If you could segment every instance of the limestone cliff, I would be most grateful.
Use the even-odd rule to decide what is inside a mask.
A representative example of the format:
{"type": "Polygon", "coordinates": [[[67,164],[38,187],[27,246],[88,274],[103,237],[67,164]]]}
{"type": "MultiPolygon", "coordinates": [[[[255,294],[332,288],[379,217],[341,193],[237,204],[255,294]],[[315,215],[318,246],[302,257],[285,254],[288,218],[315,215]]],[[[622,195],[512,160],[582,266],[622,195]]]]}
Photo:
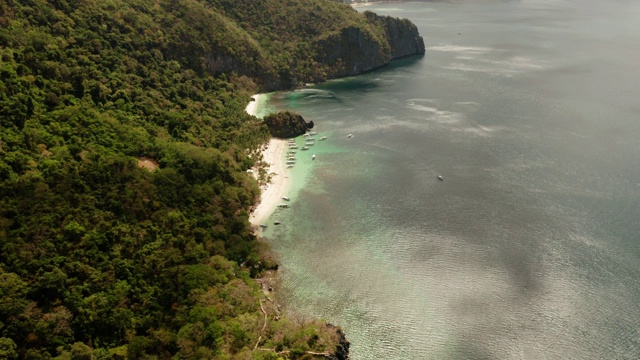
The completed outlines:
{"type": "Polygon", "coordinates": [[[331,70],[324,79],[315,79],[318,80],[360,74],[388,64],[391,60],[412,55],[421,55],[425,53],[425,48],[423,39],[419,34],[416,26],[408,20],[378,15],[372,12],[366,11],[365,15],[369,23],[373,25],[373,30],[365,27],[347,27],[336,33],[330,34],[316,43],[318,50],[317,62],[329,65],[331,70]]]}
{"type": "Polygon", "coordinates": [[[360,13],[348,5],[329,0],[290,0],[285,7],[279,0],[264,0],[258,4],[252,0],[209,0],[211,8],[201,8],[196,12],[188,12],[181,16],[195,28],[206,29],[198,39],[180,44],[192,44],[171,49],[165,53],[165,57],[186,61],[192,66],[213,74],[231,74],[244,75],[254,79],[257,86],[251,91],[270,91],[295,87],[308,82],[319,82],[334,78],[360,74],[388,64],[391,60],[405,56],[425,54],[424,42],[415,25],[408,20],[378,15],[369,11],[360,13]]]}
{"type": "Polygon", "coordinates": [[[395,59],[407,56],[425,53],[425,47],[423,39],[419,34],[417,27],[413,23],[407,19],[394,18],[389,16],[380,16],[367,10],[364,14],[370,22],[379,24],[385,29],[387,40],[392,49],[391,58],[395,59]]]}
{"type": "MultiPolygon", "coordinates": [[[[327,78],[332,78],[359,74],[387,64],[391,59],[391,48],[388,42],[363,28],[354,27],[343,28],[339,33],[331,34],[325,38],[320,40],[316,43],[318,50],[318,54],[317,61],[330,67],[332,71],[327,74],[327,78]]],[[[316,80],[327,80],[325,79],[313,79],[316,80]]]]}

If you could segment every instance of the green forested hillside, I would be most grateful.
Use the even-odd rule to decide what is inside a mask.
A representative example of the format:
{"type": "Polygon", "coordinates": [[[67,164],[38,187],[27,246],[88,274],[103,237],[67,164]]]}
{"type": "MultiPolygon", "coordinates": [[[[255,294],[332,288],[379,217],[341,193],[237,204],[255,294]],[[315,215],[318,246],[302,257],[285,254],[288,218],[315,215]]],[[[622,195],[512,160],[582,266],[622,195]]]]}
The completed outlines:
{"type": "Polygon", "coordinates": [[[39,359],[264,359],[310,357],[315,353],[334,352],[338,340],[335,329],[318,324],[296,325],[285,319],[275,320],[276,306],[264,297],[253,277],[274,265],[248,227],[248,211],[258,197],[258,184],[245,172],[257,160],[258,149],[269,137],[267,126],[243,111],[252,92],[330,77],[334,64],[317,63],[323,55],[313,46],[348,26],[380,42],[380,49],[388,48],[383,29],[338,2],[323,0],[250,1],[199,0],[0,0],[0,358],[39,359]]]}

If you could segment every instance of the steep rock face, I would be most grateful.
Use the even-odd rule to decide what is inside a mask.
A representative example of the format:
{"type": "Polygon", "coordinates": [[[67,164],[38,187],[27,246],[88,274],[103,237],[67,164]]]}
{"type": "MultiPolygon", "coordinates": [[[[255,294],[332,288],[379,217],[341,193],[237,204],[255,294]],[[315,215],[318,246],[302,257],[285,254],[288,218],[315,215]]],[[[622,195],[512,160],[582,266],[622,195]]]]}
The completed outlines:
{"type": "Polygon", "coordinates": [[[360,27],[350,26],[317,41],[316,46],[318,50],[317,62],[328,66],[328,71],[320,77],[311,80],[315,82],[340,77],[361,74],[388,64],[391,60],[412,55],[420,55],[425,53],[425,47],[423,39],[419,34],[417,28],[411,21],[387,16],[380,16],[372,12],[366,11],[365,16],[368,22],[378,31],[373,31],[366,27],[360,27]]]}
{"type": "Polygon", "coordinates": [[[367,10],[364,14],[370,22],[382,25],[386,33],[388,42],[391,47],[392,53],[392,59],[413,55],[425,54],[425,47],[423,39],[419,34],[417,28],[412,22],[407,19],[394,18],[389,16],[380,16],[367,10]]]}
{"type": "MultiPolygon", "coordinates": [[[[333,78],[361,74],[388,64],[393,59],[418,54],[424,54],[424,43],[415,25],[408,20],[378,15],[369,11],[361,13],[346,5],[332,0],[319,0],[318,4],[302,0],[293,0],[284,8],[278,0],[265,0],[260,5],[250,0],[206,0],[214,7],[210,8],[203,4],[196,4],[190,12],[180,13],[183,20],[194,28],[204,30],[189,38],[181,38],[164,55],[194,68],[215,74],[235,74],[249,76],[255,80],[259,91],[271,91],[296,87],[306,82],[320,82],[333,78]]],[[[186,28],[181,34],[192,34],[186,28]]]]}
{"type": "Polygon", "coordinates": [[[338,77],[358,74],[369,71],[388,63],[391,59],[391,50],[387,42],[375,37],[375,34],[366,31],[357,27],[349,27],[336,34],[333,34],[322,40],[318,41],[317,46],[319,50],[318,62],[329,65],[333,70],[327,77],[338,77]]]}

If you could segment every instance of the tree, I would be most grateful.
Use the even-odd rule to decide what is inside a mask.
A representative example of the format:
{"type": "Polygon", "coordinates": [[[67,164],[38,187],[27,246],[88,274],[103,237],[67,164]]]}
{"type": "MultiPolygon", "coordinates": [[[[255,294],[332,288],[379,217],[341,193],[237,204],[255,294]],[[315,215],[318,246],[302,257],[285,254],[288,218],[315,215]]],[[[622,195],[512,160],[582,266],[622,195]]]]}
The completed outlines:
{"type": "Polygon", "coordinates": [[[14,359],[18,358],[18,354],[16,351],[17,346],[13,340],[9,338],[4,337],[0,337],[0,359],[14,359]]]}

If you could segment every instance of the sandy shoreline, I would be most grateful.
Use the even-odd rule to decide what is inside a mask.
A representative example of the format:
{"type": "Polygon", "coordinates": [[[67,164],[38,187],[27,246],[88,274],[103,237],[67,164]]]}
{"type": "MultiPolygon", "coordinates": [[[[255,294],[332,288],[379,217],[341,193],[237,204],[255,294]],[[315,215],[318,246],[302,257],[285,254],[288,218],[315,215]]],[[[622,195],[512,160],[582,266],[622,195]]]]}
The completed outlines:
{"type": "Polygon", "coordinates": [[[257,116],[257,111],[260,100],[261,94],[257,94],[252,96],[252,100],[247,106],[245,110],[248,114],[252,115],[257,116]]]}
{"type": "MultiPolygon", "coordinates": [[[[290,180],[287,173],[285,160],[284,156],[287,148],[287,140],[283,139],[271,138],[268,144],[263,148],[262,153],[263,161],[269,164],[267,172],[270,179],[265,185],[261,186],[261,192],[259,202],[254,210],[250,215],[249,220],[251,224],[256,226],[264,223],[277,207],[278,204],[283,202],[282,197],[287,195],[287,191],[289,190],[290,180]]],[[[255,100],[249,103],[246,109],[247,113],[255,115],[258,109],[261,94],[252,96],[255,100]]],[[[259,173],[256,167],[254,170],[255,177],[259,173]]]]}

